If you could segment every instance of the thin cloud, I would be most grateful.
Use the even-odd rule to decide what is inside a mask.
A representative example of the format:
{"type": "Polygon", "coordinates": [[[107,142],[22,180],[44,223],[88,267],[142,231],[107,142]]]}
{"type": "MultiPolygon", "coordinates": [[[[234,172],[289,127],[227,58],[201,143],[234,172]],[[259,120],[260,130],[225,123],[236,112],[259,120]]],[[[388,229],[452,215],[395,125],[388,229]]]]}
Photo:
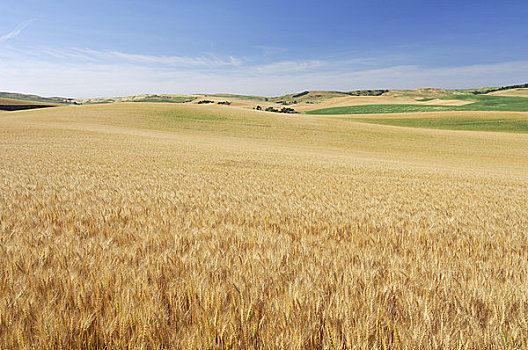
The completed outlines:
{"type": "Polygon", "coordinates": [[[231,57],[208,54],[194,57],[184,56],[162,56],[133,54],[116,51],[100,51],[88,49],[68,49],[24,50],[11,48],[0,51],[0,80],[4,91],[20,91],[45,95],[76,97],[120,96],[144,93],[212,93],[222,91],[235,93],[274,96],[303,90],[339,90],[343,91],[380,88],[397,89],[428,87],[463,88],[505,85],[528,82],[528,61],[499,62],[487,64],[436,67],[418,65],[404,65],[385,61],[379,57],[355,59],[270,61],[266,64],[231,57]]]}
{"type": "Polygon", "coordinates": [[[139,63],[150,64],[158,64],[180,66],[214,67],[229,66],[239,66],[242,64],[242,60],[229,56],[225,58],[222,58],[212,54],[204,56],[193,57],[179,56],[159,56],[123,53],[116,51],[112,51],[106,54],[111,58],[116,58],[139,63]]]}
{"type": "Polygon", "coordinates": [[[198,56],[194,57],[184,56],[163,56],[149,55],[128,53],[117,51],[103,51],[84,48],[60,49],[53,49],[49,48],[42,51],[44,55],[55,59],[71,61],[75,60],[107,64],[118,64],[125,63],[137,65],[172,67],[199,67],[203,68],[234,67],[241,66],[244,60],[231,56],[223,57],[212,54],[198,56]]]}
{"type": "Polygon", "coordinates": [[[260,51],[266,56],[271,56],[287,52],[289,50],[288,49],[281,47],[271,46],[261,45],[257,45],[252,47],[260,51]]]}
{"type": "Polygon", "coordinates": [[[26,21],[20,24],[12,31],[11,32],[4,35],[0,36],[0,42],[4,42],[11,39],[15,38],[17,36],[33,22],[30,20],[28,21],[26,21]]]}
{"type": "Polygon", "coordinates": [[[264,74],[272,74],[294,72],[300,72],[312,70],[319,68],[325,64],[325,62],[316,60],[308,60],[304,61],[286,61],[278,62],[270,64],[258,66],[254,69],[259,73],[264,74]]]}

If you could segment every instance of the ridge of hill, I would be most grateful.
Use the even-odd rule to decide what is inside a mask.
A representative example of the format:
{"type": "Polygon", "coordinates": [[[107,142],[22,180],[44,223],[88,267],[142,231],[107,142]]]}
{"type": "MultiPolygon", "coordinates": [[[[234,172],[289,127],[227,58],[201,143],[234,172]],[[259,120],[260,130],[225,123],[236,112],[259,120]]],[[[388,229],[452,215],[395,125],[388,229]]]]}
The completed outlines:
{"type": "Polygon", "coordinates": [[[86,98],[76,99],[75,102],[82,104],[99,104],[104,103],[127,102],[158,102],[177,103],[181,103],[190,102],[196,99],[198,97],[195,95],[189,95],[167,94],[141,94],[139,95],[134,95],[119,97],[112,97],[90,98],[86,98]]]}
{"type": "Polygon", "coordinates": [[[0,97],[0,111],[11,111],[24,110],[38,108],[43,108],[56,106],[58,104],[52,103],[53,104],[43,102],[39,102],[24,100],[15,99],[0,97]]]}
{"type": "MultiPolygon", "coordinates": [[[[417,101],[421,103],[440,104],[446,104],[438,100],[461,100],[461,98],[476,95],[493,95],[498,94],[506,96],[511,91],[516,93],[512,96],[524,96],[523,89],[528,88],[528,83],[498,87],[486,87],[471,89],[456,89],[426,88],[395,90],[379,89],[344,91],[309,90],[272,97],[226,93],[210,94],[145,94],[117,97],[84,98],[50,97],[44,97],[32,94],[27,94],[8,92],[0,92],[0,98],[7,99],[6,105],[35,105],[42,103],[57,105],[68,104],[100,104],[122,102],[152,102],[185,103],[208,97],[216,98],[234,99],[246,107],[250,106],[252,102],[287,105],[299,105],[304,110],[314,109],[307,105],[323,103],[329,100],[340,105],[347,102],[350,98],[359,99],[366,99],[362,104],[372,98],[374,103],[377,98],[399,99],[399,103],[417,101]]],[[[389,101],[382,101],[383,104],[389,101]]]]}
{"type": "Polygon", "coordinates": [[[0,98],[3,98],[12,100],[43,103],[56,104],[74,104],[75,100],[71,98],[59,97],[44,97],[36,95],[10,92],[0,92],[0,98]]]}

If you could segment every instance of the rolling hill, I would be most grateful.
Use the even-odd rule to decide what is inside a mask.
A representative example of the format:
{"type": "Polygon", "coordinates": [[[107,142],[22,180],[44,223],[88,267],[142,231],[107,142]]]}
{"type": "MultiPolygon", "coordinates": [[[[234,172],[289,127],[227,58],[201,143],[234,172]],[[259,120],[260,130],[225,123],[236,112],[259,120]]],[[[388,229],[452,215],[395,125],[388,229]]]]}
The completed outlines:
{"type": "Polygon", "coordinates": [[[44,97],[36,95],[8,92],[0,92],[0,98],[7,98],[7,99],[24,101],[35,102],[53,104],[73,104],[75,100],[71,98],[59,97],[44,97]]]}
{"type": "Polygon", "coordinates": [[[22,100],[7,98],[0,97],[0,111],[14,111],[30,109],[53,107],[57,104],[51,104],[42,102],[38,102],[26,100],[22,100]]]}
{"type": "MultiPolygon", "coordinates": [[[[342,116],[276,114],[219,104],[131,102],[61,107],[1,114],[0,120],[0,326],[0,339],[5,348],[46,348],[141,348],[147,339],[152,348],[219,348],[219,344],[236,344],[233,348],[320,348],[325,338],[345,348],[376,348],[376,344],[387,344],[387,348],[457,348],[460,343],[471,349],[502,348],[506,337],[511,344],[526,344],[526,286],[528,282],[528,253],[526,237],[528,226],[528,134],[516,132],[491,132],[375,124],[342,116]]],[[[430,119],[444,117],[482,119],[483,114],[513,122],[527,113],[463,111],[415,114],[430,119]]]]}

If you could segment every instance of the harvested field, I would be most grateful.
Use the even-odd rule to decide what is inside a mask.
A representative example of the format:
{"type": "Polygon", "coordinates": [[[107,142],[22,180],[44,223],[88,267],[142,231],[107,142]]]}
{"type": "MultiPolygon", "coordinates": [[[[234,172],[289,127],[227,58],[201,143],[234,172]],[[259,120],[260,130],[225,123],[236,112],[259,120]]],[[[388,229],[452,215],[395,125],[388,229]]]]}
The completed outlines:
{"type": "Polygon", "coordinates": [[[441,130],[370,124],[339,117],[273,114],[215,105],[136,103],[78,106],[0,114],[0,348],[267,348],[334,349],[526,348],[528,344],[528,134],[517,133],[441,130]]]}
{"type": "Polygon", "coordinates": [[[505,96],[524,97],[528,97],[528,88],[518,88],[516,89],[512,89],[497,91],[489,93],[488,94],[488,95],[501,96],[505,96]]]}

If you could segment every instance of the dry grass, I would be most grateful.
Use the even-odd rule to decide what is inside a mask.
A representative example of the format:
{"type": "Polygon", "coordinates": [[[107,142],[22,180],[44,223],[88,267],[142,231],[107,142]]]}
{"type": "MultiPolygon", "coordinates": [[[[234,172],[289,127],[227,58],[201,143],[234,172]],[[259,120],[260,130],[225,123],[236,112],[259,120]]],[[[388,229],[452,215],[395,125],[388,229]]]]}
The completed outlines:
{"type": "Polygon", "coordinates": [[[2,114],[0,125],[0,348],[370,348],[379,349],[482,348],[526,348],[528,344],[528,203],[528,135],[427,130],[370,125],[322,117],[277,115],[210,106],[169,106],[158,104],[124,104],[120,105],[72,107],[2,114]]]}
{"type": "Polygon", "coordinates": [[[514,89],[502,90],[489,93],[488,94],[488,95],[505,96],[525,97],[528,97],[528,88],[517,88],[519,89],[514,89]]]}

